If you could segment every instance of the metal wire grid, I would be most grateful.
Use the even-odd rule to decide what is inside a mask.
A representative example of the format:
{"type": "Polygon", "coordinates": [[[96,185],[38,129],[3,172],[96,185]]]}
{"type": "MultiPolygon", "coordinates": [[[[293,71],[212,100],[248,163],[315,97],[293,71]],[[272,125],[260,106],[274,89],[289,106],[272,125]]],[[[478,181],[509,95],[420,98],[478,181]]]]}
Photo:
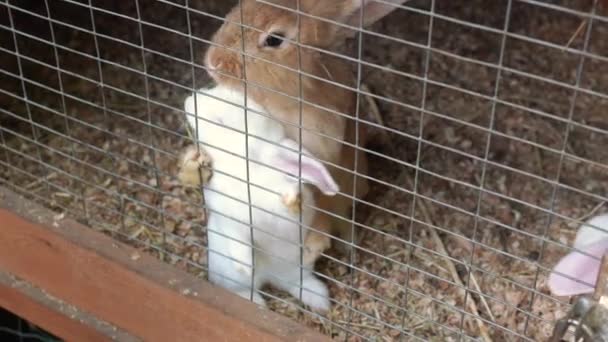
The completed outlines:
{"type": "MultiPolygon", "coordinates": [[[[429,21],[428,36],[424,45],[358,27],[358,57],[351,57],[334,52],[322,51],[357,64],[357,88],[334,84],[357,92],[358,104],[361,96],[368,96],[419,113],[421,123],[427,115],[487,133],[483,157],[425,139],[424,125],[420,125],[417,136],[360,117],[357,105],[357,122],[416,141],[418,158],[412,163],[366,148],[355,146],[374,156],[384,158],[415,171],[412,189],[364,175],[356,175],[412,196],[413,203],[409,215],[363,200],[352,199],[358,203],[389,213],[409,223],[408,238],[399,237],[364,223],[353,221],[359,230],[366,230],[397,240],[409,249],[415,248],[463,266],[466,272],[464,285],[388,256],[360,246],[354,248],[407,270],[406,283],[397,283],[356,264],[352,254],[348,262],[327,254],[323,256],[358,272],[362,272],[379,281],[403,288],[406,295],[403,303],[396,304],[373,294],[365,293],[354,286],[352,276],[349,284],[320,273],[314,273],[329,282],[338,283],[351,294],[349,304],[333,302],[371,321],[399,332],[402,338],[422,339],[402,324],[407,314],[432,322],[436,329],[451,332],[461,339],[475,338],[465,326],[465,318],[474,318],[515,338],[534,340],[526,335],[530,320],[547,324],[553,321],[533,312],[534,297],[559,302],[538,289],[539,275],[550,270],[539,262],[546,247],[552,245],[567,247],[563,242],[554,241],[547,235],[552,219],[581,223],[578,219],[556,212],[555,205],[558,191],[563,189],[603,202],[607,197],[560,182],[560,174],[566,159],[605,169],[604,163],[578,156],[566,150],[570,132],[573,127],[608,136],[608,130],[574,120],[578,93],[602,100],[608,99],[607,93],[580,87],[585,60],[608,61],[608,57],[587,51],[594,22],[607,23],[608,18],[597,14],[595,1],[587,13],[539,1],[507,0],[504,27],[500,30],[440,14],[435,11],[436,1],[430,0],[430,10],[423,10],[405,5],[402,10],[427,16],[429,21]],[[428,295],[409,286],[411,271],[465,290],[464,303],[469,294],[499,303],[526,316],[523,333],[501,326],[486,317],[469,312],[464,304],[460,307],[443,299],[432,297],[428,298],[460,314],[460,321],[456,328],[408,309],[408,293],[424,298],[428,295]],[[587,20],[582,50],[564,46],[508,31],[514,1],[578,16],[587,20]],[[579,57],[575,85],[502,65],[507,39],[515,39],[562,51],[579,57]],[[501,42],[498,63],[490,63],[432,47],[433,20],[442,20],[477,30],[500,34],[501,42]],[[567,118],[505,100],[498,97],[502,73],[513,74],[570,90],[573,94],[567,118]],[[494,121],[498,104],[566,124],[565,136],[561,148],[554,148],[496,130],[494,121]],[[557,178],[552,179],[494,161],[489,158],[492,137],[502,137],[559,155],[557,178]],[[438,55],[496,70],[496,80],[492,96],[429,78],[431,55],[438,55]],[[425,51],[424,77],[365,61],[362,57],[363,33],[425,51]],[[438,86],[491,102],[490,121],[487,127],[428,109],[426,92],[429,86],[438,86]],[[498,168],[548,184],[552,189],[549,209],[484,187],[488,167],[498,168]],[[361,74],[363,66],[422,82],[422,103],[417,106],[366,91],[361,88],[361,74]],[[481,215],[481,205],[485,194],[510,201],[547,215],[547,224],[541,236],[481,215]],[[479,186],[428,170],[421,166],[423,144],[468,158],[481,164],[481,178],[479,186]],[[524,235],[541,243],[540,255],[533,261],[477,241],[478,227],[482,222],[524,235]],[[483,248],[518,262],[535,264],[536,272],[532,287],[475,264],[475,248],[483,248]],[[422,176],[430,176],[465,187],[478,193],[475,213],[419,192],[422,176]],[[414,242],[413,229],[415,223],[465,240],[473,245],[468,260],[463,261],[414,242]],[[467,237],[451,231],[449,227],[438,225],[416,217],[416,202],[422,200],[474,218],[473,237],[467,237]],[[528,308],[521,308],[495,296],[481,292],[471,285],[471,274],[478,272],[507,281],[532,295],[528,308]],[[352,306],[354,295],[369,297],[400,312],[402,318],[399,323],[389,322],[352,306]]],[[[43,14],[11,1],[2,2],[0,6],[7,12],[8,23],[0,24],[1,29],[12,36],[13,47],[0,47],[2,53],[15,57],[18,71],[3,67],[0,71],[4,77],[20,80],[21,91],[0,90],[3,96],[25,104],[26,118],[6,108],[0,109],[4,115],[27,123],[31,129],[31,137],[3,124],[0,132],[5,157],[0,162],[12,174],[22,174],[38,182],[40,176],[19,168],[10,162],[15,156],[79,183],[98,189],[119,200],[122,209],[125,201],[133,202],[158,214],[161,223],[175,215],[129,195],[108,189],[44,161],[42,152],[47,151],[69,160],[71,164],[90,169],[164,196],[173,195],[160,187],[160,177],[173,177],[156,165],[157,158],[175,158],[175,153],[154,146],[153,129],[179,138],[184,135],[153,123],[151,105],[184,114],[182,108],[156,101],[150,96],[149,81],[155,81],[190,92],[197,88],[196,71],[205,68],[195,60],[195,43],[213,44],[208,40],[194,36],[191,30],[192,14],[222,20],[221,16],[192,8],[189,3],[179,4],[161,0],[157,2],[184,10],[187,15],[188,33],[142,19],[140,2],[135,0],[136,18],[92,4],[69,0],[59,0],[89,12],[92,28],[85,28],[54,18],[49,6],[49,0],[44,1],[45,8],[43,14]],[[105,125],[112,121],[111,116],[129,119],[148,130],[148,141],[138,141],[127,134],[118,134],[100,125],[92,124],[67,113],[66,98],[102,111],[105,125]],[[116,139],[128,139],[130,143],[151,151],[153,163],[143,163],[136,159],[114,153],[72,136],[71,125],[82,125],[116,139]],[[77,148],[86,148],[110,156],[115,166],[122,160],[154,174],[156,184],[147,184],[77,157],[77,148]],[[187,39],[189,43],[189,61],[145,46],[144,26],[164,31],[187,39]],[[146,54],[155,55],[189,66],[192,80],[190,86],[148,73],[146,54]],[[95,27],[96,17],[99,13],[137,24],[139,41],[135,43],[99,32],[95,27]],[[142,70],[101,57],[99,38],[140,51],[142,63],[142,70]],[[144,96],[104,82],[103,65],[142,76],[144,80],[144,96]],[[62,27],[90,35],[93,39],[95,53],[86,53],[56,42],[54,27],[62,27]],[[145,120],[109,107],[105,97],[108,90],[145,102],[145,120]],[[93,61],[97,66],[98,80],[61,67],[59,52],[68,52],[93,61]],[[64,91],[62,75],[90,83],[100,89],[101,104],[64,91]],[[16,28],[15,13],[48,22],[51,41],[16,28]],[[54,54],[54,64],[19,52],[19,41],[27,40],[52,46],[54,54]],[[57,72],[58,87],[49,86],[26,75],[22,65],[26,61],[57,72]],[[35,86],[61,97],[60,110],[28,97],[28,86],[35,86]],[[31,113],[35,108],[64,118],[65,133],[36,121],[31,113]],[[39,131],[65,138],[73,146],[69,152],[64,152],[40,141],[39,131]],[[35,145],[35,157],[10,145],[7,136],[35,145]]],[[[80,199],[83,212],[75,213],[74,208],[51,200],[53,206],[81,218],[88,219],[87,210],[93,207],[119,215],[124,226],[125,213],[108,205],[100,205],[88,200],[86,194],[44,179],[47,193],[58,191],[80,199]]],[[[329,325],[362,339],[371,338],[354,329],[351,321],[340,323],[299,308],[329,325]]],[[[14,183],[7,177],[7,185],[48,203],[49,199],[33,193],[31,189],[14,183]]],[[[147,247],[176,259],[183,257],[147,242],[147,247]]],[[[114,228],[115,223],[92,222],[127,238],[133,238],[114,228]]],[[[160,229],[144,219],[133,218],[137,223],[156,231],[160,229]]],[[[185,239],[171,232],[161,232],[163,239],[185,239]]],[[[186,259],[190,266],[204,270],[204,265],[186,259]]],[[[271,293],[264,294],[286,304],[290,302],[271,293]]],[[[290,70],[308,77],[316,77],[297,70],[290,70]]],[[[322,108],[337,115],[347,115],[327,108],[322,108]]],[[[300,99],[301,103],[315,106],[319,105],[300,99]]],[[[249,81],[248,86],[264,87],[249,81]]],[[[309,49],[320,49],[293,42],[309,49]]],[[[191,221],[196,229],[200,223],[191,221]]]]}
{"type": "Polygon", "coordinates": [[[34,341],[49,342],[60,341],[56,337],[40,329],[21,318],[11,313],[0,308],[0,337],[8,341],[17,341],[21,342],[26,341],[34,341]]]}

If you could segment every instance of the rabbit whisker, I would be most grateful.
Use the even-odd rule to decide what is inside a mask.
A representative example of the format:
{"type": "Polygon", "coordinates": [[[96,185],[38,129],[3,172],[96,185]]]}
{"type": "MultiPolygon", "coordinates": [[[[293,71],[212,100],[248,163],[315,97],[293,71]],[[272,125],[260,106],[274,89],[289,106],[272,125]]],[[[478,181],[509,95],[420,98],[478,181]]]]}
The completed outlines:
{"type": "Polygon", "coordinates": [[[334,79],[332,75],[328,69],[325,65],[325,64],[321,62],[322,63],[320,63],[322,67],[326,73],[328,77],[331,81],[334,81],[334,79]]]}

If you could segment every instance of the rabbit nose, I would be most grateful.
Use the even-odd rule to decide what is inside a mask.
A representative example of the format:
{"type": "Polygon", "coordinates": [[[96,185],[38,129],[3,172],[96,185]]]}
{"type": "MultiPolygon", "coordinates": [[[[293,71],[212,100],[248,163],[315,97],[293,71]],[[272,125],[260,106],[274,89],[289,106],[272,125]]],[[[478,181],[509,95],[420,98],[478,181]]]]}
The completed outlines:
{"type": "Polygon", "coordinates": [[[232,60],[223,60],[214,65],[215,68],[212,73],[215,74],[219,74],[219,75],[233,78],[236,77],[238,78],[241,77],[241,64],[232,60]]]}
{"type": "Polygon", "coordinates": [[[223,65],[223,62],[214,60],[213,59],[209,59],[206,64],[207,68],[211,71],[216,71],[220,69],[223,65]]]}

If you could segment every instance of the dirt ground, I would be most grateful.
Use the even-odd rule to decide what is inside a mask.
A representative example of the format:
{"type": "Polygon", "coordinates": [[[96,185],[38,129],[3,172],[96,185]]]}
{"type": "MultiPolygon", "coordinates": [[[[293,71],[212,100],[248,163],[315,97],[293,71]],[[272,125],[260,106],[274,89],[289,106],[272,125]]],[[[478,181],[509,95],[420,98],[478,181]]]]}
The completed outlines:
{"type": "MultiPolygon", "coordinates": [[[[329,287],[334,304],[325,318],[302,310],[295,299],[271,289],[270,307],[336,339],[363,340],[423,339],[445,341],[486,336],[496,341],[545,340],[550,334],[554,321],[568,310],[568,298],[552,298],[546,285],[548,271],[566,251],[575,234],[578,220],[608,209],[605,205],[608,177],[608,18],[586,21],[574,11],[590,12],[592,0],[540,1],[572,9],[572,14],[513,0],[504,54],[500,54],[508,0],[436,0],[428,72],[426,66],[430,0],[415,0],[410,3],[418,12],[399,10],[373,26],[370,30],[415,44],[364,34],[363,59],[384,68],[362,67],[362,81],[375,96],[362,98],[362,113],[391,130],[374,129],[370,155],[372,190],[355,215],[364,241],[353,257],[332,250],[316,265],[329,287]],[[590,24],[586,59],[580,53],[590,24]],[[476,29],[460,22],[476,23],[476,29]]],[[[210,80],[201,67],[192,65],[187,20],[182,2],[140,0],[143,38],[139,33],[135,1],[95,1],[95,30],[105,36],[94,37],[88,8],[71,1],[48,1],[55,24],[51,33],[43,2],[21,1],[9,20],[6,2],[0,2],[0,101],[1,109],[0,182],[190,272],[205,277],[206,241],[200,192],[181,187],[175,178],[178,152],[189,143],[182,107],[189,88],[207,85],[210,80]],[[19,30],[17,41],[21,59],[17,61],[11,24],[19,30]],[[25,87],[29,106],[21,99],[25,87]],[[63,72],[58,77],[56,55],[63,72]],[[104,62],[98,64],[97,49],[104,62]],[[28,81],[21,83],[20,72],[28,81]]],[[[193,12],[190,17],[192,36],[207,40],[221,22],[213,17],[193,12]]],[[[194,9],[222,17],[236,1],[196,1],[189,1],[194,9]]],[[[200,64],[206,47],[202,41],[194,40],[194,61],[200,64]]],[[[347,42],[349,51],[357,50],[354,40],[347,42]]]]}

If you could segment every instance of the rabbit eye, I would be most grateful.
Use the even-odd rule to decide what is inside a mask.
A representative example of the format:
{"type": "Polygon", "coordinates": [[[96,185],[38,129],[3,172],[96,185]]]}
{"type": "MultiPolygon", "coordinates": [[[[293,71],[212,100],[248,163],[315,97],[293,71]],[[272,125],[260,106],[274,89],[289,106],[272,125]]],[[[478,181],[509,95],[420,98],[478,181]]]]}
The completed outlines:
{"type": "Polygon", "coordinates": [[[284,41],[285,35],[281,33],[273,33],[269,35],[265,38],[263,46],[267,47],[273,47],[275,48],[281,46],[284,41]]]}

